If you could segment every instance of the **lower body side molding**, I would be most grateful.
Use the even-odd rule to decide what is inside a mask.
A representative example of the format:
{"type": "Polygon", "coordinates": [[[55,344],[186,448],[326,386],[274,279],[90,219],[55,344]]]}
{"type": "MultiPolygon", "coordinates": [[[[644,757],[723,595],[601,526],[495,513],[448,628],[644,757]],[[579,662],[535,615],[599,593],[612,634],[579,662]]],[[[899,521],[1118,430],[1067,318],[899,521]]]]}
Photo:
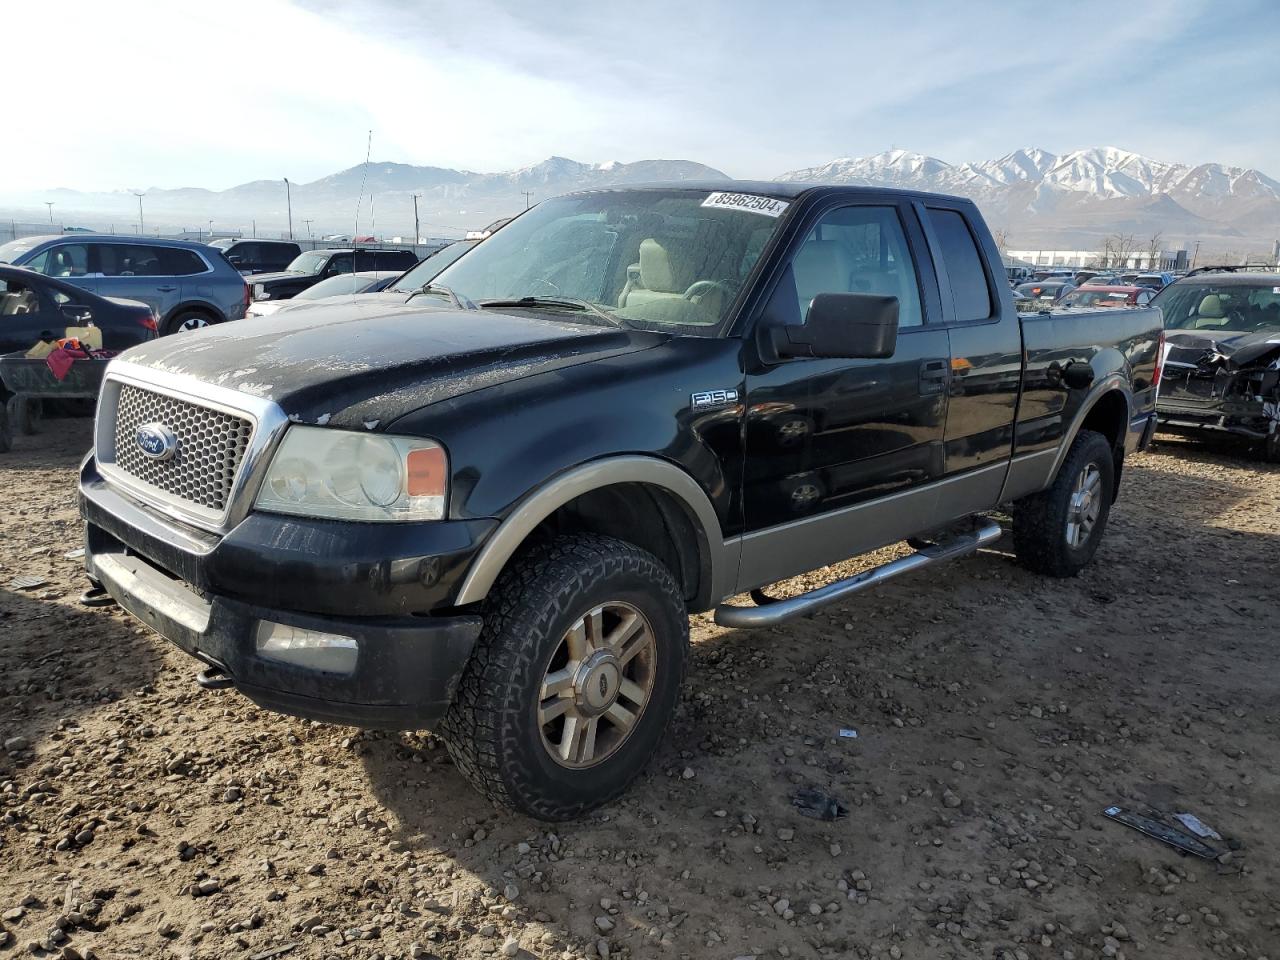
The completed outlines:
{"type": "Polygon", "coordinates": [[[930,545],[909,555],[843,580],[837,581],[796,597],[769,602],[766,606],[744,607],[721,603],[714,611],[714,620],[718,625],[737,628],[753,628],[773,626],[797,617],[810,614],[823,607],[885,582],[899,575],[935,564],[963,557],[1000,538],[1003,532],[999,524],[987,518],[978,517],[974,530],[953,536],[942,542],[930,545]]]}

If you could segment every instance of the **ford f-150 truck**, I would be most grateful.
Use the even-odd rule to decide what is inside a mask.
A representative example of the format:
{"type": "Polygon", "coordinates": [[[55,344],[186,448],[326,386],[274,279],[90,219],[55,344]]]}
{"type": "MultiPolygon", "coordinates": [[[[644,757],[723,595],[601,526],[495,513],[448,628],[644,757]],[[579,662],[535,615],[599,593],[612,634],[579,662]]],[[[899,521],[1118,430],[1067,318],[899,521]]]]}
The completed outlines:
{"type": "Polygon", "coordinates": [[[737,183],[596,190],[549,200],[524,213],[401,303],[351,301],[133,347],[108,369],[80,485],[88,574],[127,609],[204,664],[201,685],[234,688],[267,708],[321,721],[440,732],[459,768],[487,797],[543,819],[569,818],[618,796],[655,751],[677,702],[688,656],[688,614],[714,610],[717,623],[741,628],[782,623],[901,573],[970,553],[1002,533],[986,512],[1008,508],[1017,559],[1047,576],[1073,576],[1098,550],[1126,457],[1148,443],[1153,428],[1163,329],[1158,309],[1016,312],[995,243],[971,201],[918,193],[802,184],[737,183]],[[765,586],[906,539],[915,552],[869,572],[780,600],[765,586]]]}

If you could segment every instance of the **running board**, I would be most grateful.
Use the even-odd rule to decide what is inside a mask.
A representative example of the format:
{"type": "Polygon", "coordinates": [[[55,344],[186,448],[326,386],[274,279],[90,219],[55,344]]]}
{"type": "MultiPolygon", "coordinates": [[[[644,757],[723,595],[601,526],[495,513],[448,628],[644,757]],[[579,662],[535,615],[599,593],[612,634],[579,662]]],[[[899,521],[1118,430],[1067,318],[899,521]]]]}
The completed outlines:
{"type": "Polygon", "coordinates": [[[1000,538],[1003,532],[999,524],[986,518],[977,518],[977,526],[973,531],[956,536],[852,577],[835,582],[796,597],[773,601],[765,606],[743,607],[727,604],[717,605],[713,618],[718,625],[736,628],[755,628],[773,626],[797,617],[810,614],[829,604],[843,600],[852,595],[881,584],[899,575],[935,564],[963,557],[1000,538]]]}

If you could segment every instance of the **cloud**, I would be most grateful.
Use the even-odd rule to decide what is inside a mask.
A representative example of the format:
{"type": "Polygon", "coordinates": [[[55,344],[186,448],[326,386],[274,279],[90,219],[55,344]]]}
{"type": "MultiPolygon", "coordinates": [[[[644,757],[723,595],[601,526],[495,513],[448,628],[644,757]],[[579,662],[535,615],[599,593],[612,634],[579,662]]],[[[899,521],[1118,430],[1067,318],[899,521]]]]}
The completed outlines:
{"type": "Polygon", "coordinates": [[[522,0],[474,0],[458,4],[394,0],[225,0],[208,5],[142,0],[66,0],[54,6],[24,3],[6,11],[6,35],[45,40],[7,45],[6,75],[31,85],[31,102],[59,107],[27,123],[46,129],[6,156],[5,189],[224,186],[257,178],[313,179],[361,161],[369,129],[373,129],[374,158],[491,171],[529,164],[555,153],[593,161],[658,157],[698,159],[738,176],[757,177],[897,145],[956,161],[991,157],[1028,144],[1059,151],[1109,142],[1171,160],[1267,164],[1280,140],[1249,103],[1248,76],[1266,76],[1280,28],[1271,0],[1153,4],[1117,18],[1113,2],[1082,2],[1056,14],[1032,4],[789,0],[784,10],[764,0],[527,3],[522,0]],[[1204,50],[1219,51],[1209,62],[1230,65],[1231,77],[1208,75],[1204,50]]]}

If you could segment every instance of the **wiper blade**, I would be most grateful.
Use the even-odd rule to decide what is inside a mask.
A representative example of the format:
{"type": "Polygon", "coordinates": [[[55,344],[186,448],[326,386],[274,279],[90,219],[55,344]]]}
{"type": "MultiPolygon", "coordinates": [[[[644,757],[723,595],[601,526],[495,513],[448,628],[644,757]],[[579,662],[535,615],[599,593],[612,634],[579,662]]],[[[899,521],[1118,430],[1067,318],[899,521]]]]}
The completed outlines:
{"type": "Polygon", "coordinates": [[[405,302],[407,303],[419,295],[436,293],[445,296],[455,308],[466,310],[478,309],[477,305],[469,299],[459,295],[451,288],[443,284],[429,282],[411,293],[405,302]]]}
{"type": "Polygon", "coordinates": [[[514,299],[481,300],[478,304],[481,308],[494,307],[536,307],[540,306],[553,307],[563,307],[588,312],[603,320],[611,326],[622,327],[623,323],[621,319],[589,301],[570,297],[547,297],[528,296],[514,299]]]}

